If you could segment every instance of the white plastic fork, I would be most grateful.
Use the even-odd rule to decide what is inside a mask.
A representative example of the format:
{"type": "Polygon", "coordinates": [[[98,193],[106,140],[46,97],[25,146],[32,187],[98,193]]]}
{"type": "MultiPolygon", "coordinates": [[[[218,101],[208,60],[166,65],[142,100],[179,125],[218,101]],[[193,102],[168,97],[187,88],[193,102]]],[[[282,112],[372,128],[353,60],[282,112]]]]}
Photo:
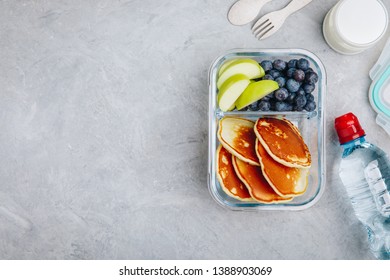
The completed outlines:
{"type": "Polygon", "coordinates": [[[311,0],[292,0],[289,4],[282,9],[269,13],[260,18],[252,27],[252,32],[257,39],[264,39],[272,35],[278,31],[283,24],[287,17],[293,13],[299,10],[313,1],[311,0]]]}

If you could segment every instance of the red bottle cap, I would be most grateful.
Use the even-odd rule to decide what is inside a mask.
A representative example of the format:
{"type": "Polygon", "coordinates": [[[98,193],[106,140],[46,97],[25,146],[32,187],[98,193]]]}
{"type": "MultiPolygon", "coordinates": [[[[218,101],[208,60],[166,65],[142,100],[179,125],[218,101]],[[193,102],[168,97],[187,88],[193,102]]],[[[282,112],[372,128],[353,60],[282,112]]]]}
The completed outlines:
{"type": "Polygon", "coordinates": [[[363,136],[365,135],[365,131],[362,128],[357,117],[352,113],[348,113],[346,114],[336,118],[335,121],[335,128],[337,132],[339,139],[340,144],[343,144],[363,136]]]}

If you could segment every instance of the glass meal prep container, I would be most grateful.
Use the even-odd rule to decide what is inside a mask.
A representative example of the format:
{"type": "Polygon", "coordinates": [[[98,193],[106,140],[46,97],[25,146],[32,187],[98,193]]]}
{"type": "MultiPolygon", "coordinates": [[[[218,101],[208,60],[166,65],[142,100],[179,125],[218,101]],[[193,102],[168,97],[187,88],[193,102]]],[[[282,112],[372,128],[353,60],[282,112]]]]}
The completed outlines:
{"type": "Polygon", "coordinates": [[[217,203],[228,209],[235,210],[303,210],[315,204],[323,194],[325,186],[325,128],[324,124],[325,120],[324,112],[325,108],[326,82],[326,76],[325,69],[319,58],[309,51],[302,49],[235,49],[227,52],[223,55],[217,58],[212,64],[209,71],[209,138],[208,161],[208,185],[211,195],[217,203]],[[258,202],[247,202],[238,200],[226,194],[223,190],[217,178],[216,169],[216,152],[219,142],[217,135],[219,120],[225,117],[236,117],[248,119],[254,121],[261,117],[269,117],[267,116],[279,117],[283,117],[289,120],[297,126],[302,136],[310,151],[312,162],[309,173],[308,184],[307,188],[304,194],[296,197],[292,200],[287,202],[274,204],[266,204],[258,202]],[[315,110],[311,112],[303,111],[298,112],[290,111],[281,112],[269,111],[238,111],[236,110],[225,112],[218,108],[217,99],[218,90],[217,87],[217,76],[220,68],[226,61],[238,58],[250,58],[260,62],[264,60],[272,60],[281,59],[287,62],[292,59],[297,59],[304,58],[308,60],[312,69],[318,74],[318,80],[315,89],[312,93],[315,98],[316,106],[315,110]]]}

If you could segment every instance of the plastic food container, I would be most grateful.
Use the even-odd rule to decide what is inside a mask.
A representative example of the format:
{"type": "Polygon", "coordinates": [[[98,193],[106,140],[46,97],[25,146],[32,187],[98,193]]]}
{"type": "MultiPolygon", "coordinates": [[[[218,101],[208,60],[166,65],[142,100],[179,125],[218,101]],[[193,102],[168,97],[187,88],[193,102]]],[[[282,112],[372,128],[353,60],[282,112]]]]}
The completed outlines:
{"type": "Polygon", "coordinates": [[[315,204],[320,198],[324,191],[325,185],[325,134],[324,125],[325,121],[324,112],[325,106],[326,76],[325,69],[321,61],[312,53],[306,50],[300,49],[239,49],[229,51],[225,54],[219,57],[213,62],[209,71],[209,138],[208,161],[208,185],[211,195],[217,203],[228,209],[252,211],[261,210],[303,210],[315,204]],[[220,119],[229,116],[234,116],[249,119],[254,121],[261,117],[270,116],[282,116],[293,122],[298,128],[310,151],[312,159],[312,164],[310,168],[309,183],[306,192],[301,196],[296,197],[292,200],[288,202],[277,204],[265,204],[258,202],[246,202],[240,201],[229,196],[223,191],[217,178],[215,170],[216,164],[216,150],[219,145],[219,141],[217,137],[218,123],[220,119]],[[251,58],[257,61],[281,59],[285,60],[305,58],[310,62],[310,66],[317,73],[319,78],[313,93],[317,106],[315,110],[311,112],[304,111],[298,112],[292,112],[233,111],[223,112],[218,108],[217,101],[217,78],[218,70],[225,61],[236,58],[251,58]]]}
{"type": "Polygon", "coordinates": [[[388,23],[388,14],[386,8],[380,0],[341,0],[328,12],[324,20],[323,27],[323,34],[329,46],[339,53],[350,55],[359,53],[371,47],[381,39],[385,33],[388,23]]]}
{"type": "Polygon", "coordinates": [[[371,104],[373,108],[378,114],[376,120],[377,124],[378,124],[384,128],[386,132],[390,135],[390,38],[386,44],[383,51],[378,60],[371,70],[369,74],[372,81],[369,91],[369,99],[371,104]]]}

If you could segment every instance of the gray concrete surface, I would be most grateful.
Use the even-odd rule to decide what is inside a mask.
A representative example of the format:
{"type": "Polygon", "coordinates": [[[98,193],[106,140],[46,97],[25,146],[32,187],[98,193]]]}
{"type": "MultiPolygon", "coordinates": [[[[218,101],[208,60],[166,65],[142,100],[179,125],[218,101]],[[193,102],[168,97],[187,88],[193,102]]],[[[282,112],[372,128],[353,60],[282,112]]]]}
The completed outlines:
{"type": "MultiPolygon", "coordinates": [[[[370,82],[368,72],[380,54],[385,40],[366,52],[353,56],[343,56],[332,51],[324,41],[321,30],[323,17],[336,1],[315,1],[298,13],[291,16],[277,35],[260,42],[252,36],[249,25],[240,27],[230,25],[225,16],[233,0],[159,1],[146,0],[120,1],[109,0],[89,1],[0,0],[0,259],[372,259],[366,244],[365,231],[356,219],[336,170],[336,164],[341,152],[333,128],[334,117],[350,111],[358,114],[370,140],[390,153],[390,138],[375,122],[375,114],[369,105],[367,93],[370,82]],[[234,212],[225,210],[212,200],[207,187],[207,170],[208,96],[207,77],[209,66],[215,58],[227,49],[249,48],[298,47],[313,51],[325,64],[328,76],[326,124],[327,174],[326,190],[321,200],[311,208],[298,212],[234,212]]],[[[282,7],[287,1],[279,0],[268,4],[260,14],[282,7]]]]}

